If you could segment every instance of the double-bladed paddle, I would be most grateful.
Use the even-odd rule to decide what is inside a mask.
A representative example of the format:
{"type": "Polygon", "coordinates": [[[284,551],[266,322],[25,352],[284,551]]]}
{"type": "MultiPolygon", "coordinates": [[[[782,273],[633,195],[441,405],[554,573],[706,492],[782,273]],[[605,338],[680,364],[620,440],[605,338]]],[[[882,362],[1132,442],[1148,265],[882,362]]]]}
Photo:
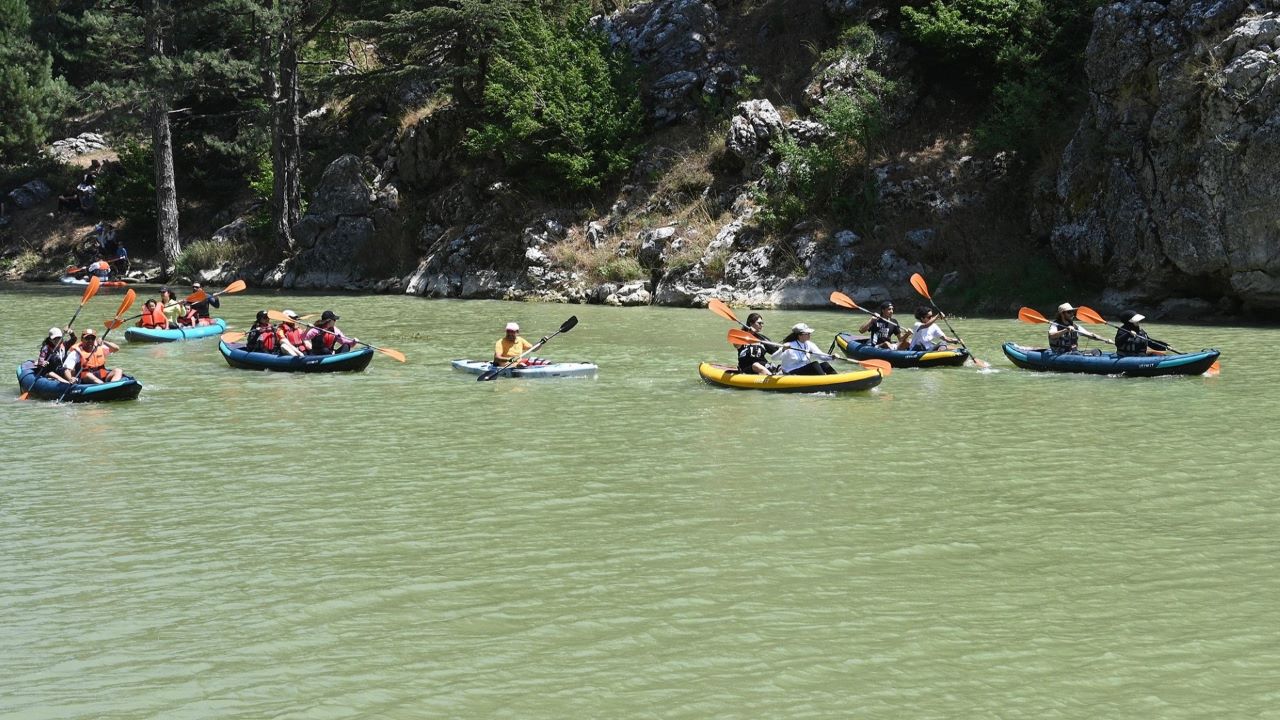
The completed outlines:
{"type": "MultiPolygon", "coordinates": [[[[1077,315],[1086,322],[1098,324],[1103,324],[1121,331],[1132,333],[1124,327],[1108,322],[1097,311],[1085,306],[1081,306],[1077,308],[1077,315]]],[[[1149,341],[1163,346],[1164,350],[1147,349],[1150,354],[1166,354],[1165,350],[1179,355],[1184,354],[1163,341],[1148,337],[1149,341]]],[[[1220,363],[1216,359],[1207,372],[1219,375],[1221,368],[1220,363]]]]}
{"type": "MultiPolygon", "coordinates": [[[[78,274],[86,270],[87,267],[68,266],[64,274],[70,276],[78,274]]],[[[116,262],[127,258],[123,257],[118,257],[106,261],[108,264],[116,262]]]]}
{"type": "Polygon", "coordinates": [[[769,339],[762,334],[756,333],[738,319],[729,307],[725,303],[718,299],[713,298],[708,303],[707,308],[717,315],[736,324],[745,331],[757,336],[759,339],[767,341],[769,339]]]}
{"type": "Polygon", "coordinates": [[[958,334],[950,324],[946,314],[941,311],[931,297],[927,284],[922,276],[918,273],[914,273],[910,279],[910,283],[915,290],[929,301],[931,306],[943,319],[949,329],[959,342],[962,349],[966,350],[976,366],[984,368],[990,368],[990,363],[976,358],[968,348],[958,334]]]}
{"type": "Polygon", "coordinates": [[[855,360],[843,357],[794,347],[769,341],[763,341],[751,332],[737,329],[729,329],[727,339],[731,344],[737,346],[748,345],[758,343],[768,346],[772,346],[780,350],[795,350],[810,356],[825,360],[836,360],[859,365],[866,369],[879,371],[883,377],[888,377],[892,371],[892,366],[887,361],[874,359],[870,360],[855,360]]]}
{"type": "Polygon", "coordinates": [[[555,336],[569,331],[578,324],[577,316],[570,316],[560,327],[556,332],[549,336],[545,336],[527,350],[509,361],[500,368],[493,368],[482,373],[476,380],[480,381],[490,381],[500,376],[502,372],[513,366],[526,356],[534,352],[555,336]]]}
{"type": "MultiPolygon", "coordinates": [[[[83,294],[79,305],[68,323],[65,327],[72,328],[80,312],[88,301],[96,294],[100,287],[101,281],[100,277],[94,276],[90,280],[83,294]]],[[[21,393],[18,400],[27,400],[30,395],[30,390],[21,393]]]]}
{"type": "MultiPolygon", "coordinates": [[[[1018,318],[1021,322],[1032,324],[1049,324],[1051,321],[1035,310],[1028,307],[1023,307],[1019,309],[1018,318]]],[[[1107,339],[1097,335],[1086,329],[1073,325],[1079,333],[1098,341],[1114,345],[1113,341],[1107,339]]]]}
{"type": "MultiPolygon", "coordinates": [[[[286,315],[282,312],[274,310],[268,310],[268,317],[275,322],[296,322],[302,325],[316,329],[328,334],[337,335],[334,331],[305,322],[300,319],[296,319],[286,315]]],[[[352,338],[348,338],[357,344],[365,346],[384,354],[402,363],[406,362],[406,356],[401,352],[395,349],[379,347],[362,341],[356,340],[352,338]]]]}
{"type": "MultiPolygon", "coordinates": [[[[132,289],[128,289],[119,306],[113,319],[104,322],[106,329],[94,345],[95,349],[100,346],[105,342],[106,337],[112,329],[122,324],[121,317],[128,309],[132,305],[136,298],[136,292],[132,289]]],[[[75,387],[77,383],[71,383],[59,398],[58,402],[62,402],[71,390],[75,387]]]]}
{"type": "MultiPolygon", "coordinates": [[[[243,291],[248,287],[243,280],[236,280],[220,291],[216,292],[211,296],[202,289],[195,292],[187,296],[183,301],[189,304],[202,301],[212,297],[243,291]]],[[[141,313],[121,320],[120,323],[123,324],[142,317],[141,313]]],[[[172,301],[163,305],[163,308],[171,308],[179,303],[176,301],[172,301]]]]}

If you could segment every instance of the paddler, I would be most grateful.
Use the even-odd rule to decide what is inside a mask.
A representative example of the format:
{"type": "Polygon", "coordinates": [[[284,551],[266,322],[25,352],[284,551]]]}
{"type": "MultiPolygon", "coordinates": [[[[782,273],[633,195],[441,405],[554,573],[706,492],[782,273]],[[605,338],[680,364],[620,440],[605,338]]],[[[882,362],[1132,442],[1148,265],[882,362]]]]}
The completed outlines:
{"type": "MultiPolygon", "coordinates": [[[[55,327],[50,329],[47,337],[42,343],[33,367],[36,377],[46,377],[64,382],[68,382],[63,375],[63,367],[69,348],[64,342],[65,331],[55,327]]],[[[74,337],[74,333],[70,334],[74,337]]]]}
{"type": "Polygon", "coordinates": [[[254,352],[276,354],[277,340],[277,331],[270,321],[267,310],[260,310],[256,315],[255,322],[246,333],[245,348],[248,352],[254,352]]]}
{"type": "Polygon", "coordinates": [[[1160,341],[1152,340],[1139,325],[1146,317],[1132,310],[1126,310],[1119,315],[1122,324],[1116,331],[1115,342],[1117,353],[1121,356],[1136,356],[1147,355],[1149,350],[1168,351],[1168,346],[1160,341]]]}
{"type": "Polygon", "coordinates": [[[942,350],[947,348],[947,343],[960,343],[959,339],[946,336],[939,327],[935,324],[938,316],[934,310],[927,306],[921,306],[914,312],[918,322],[913,327],[911,333],[912,338],[909,349],[927,351],[942,350]]]}
{"type": "Polygon", "coordinates": [[[73,378],[78,376],[79,382],[96,384],[119,381],[123,376],[123,372],[120,368],[108,369],[106,363],[108,355],[119,350],[119,346],[104,339],[98,340],[95,328],[90,327],[82,332],[80,341],[67,356],[64,367],[68,372],[66,377],[73,378]]]}
{"type": "Polygon", "coordinates": [[[292,310],[287,309],[282,312],[287,317],[276,329],[276,343],[279,355],[286,355],[296,357],[302,357],[307,349],[306,333],[298,324],[299,315],[292,310]]]}
{"type": "Polygon", "coordinates": [[[839,374],[828,361],[817,359],[827,356],[811,340],[814,329],[802,322],[794,325],[782,343],[781,349],[775,353],[773,359],[779,363],[784,374],[793,375],[822,375],[839,374]]]}
{"type": "Polygon", "coordinates": [[[1048,328],[1048,339],[1051,352],[1059,354],[1079,352],[1078,344],[1080,334],[1098,340],[1102,338],[1083,328],[1076,325],[1076,308],[1069,303],[1065,302],[1058,306],[1054,320],[1050,321],[1048,328]]]}
{"type": "MultiPolygon", "coordinates": [[[[740,346],[738,353],[738,368],[740,373],[751,374],[770,375],[774,374],[766,362],[767,351],[763,343],[758,342],[740,346]]],[[[758,338],[764,338],[762,332],[764,321],[759,313],[752,312],[748,315],[745,325],[746,329],[758,338]]]]}
{"type": "MultiPolygon", "coordinates": [[[[186,315],[189,324],[194,326],[211,324],[210,308],[220,308],[220,299],[215,295],[206,294],[206,298],[191,303],[186,315]]],[[[202,286],[200,282],[193,282],[192,287],[192,293],[202,292],[202,286]]]]}
{"type": "Polygon", "coordinates": [[[347,352],[357,343],[356,339],[345,336],[335,323],[340,317],[331,310],[325,310],[322,314],[319,322],[305,333],[305,340],[309,345],[308,353],[312,355],[327,355],[342,352],[347,352]]]}
{"type": "Polygon", "coordinates": [[[156,299],[152,298],[145,301],[142,314],[139,321],[139,326],[144,328],[153,329],[166,329],[169,327],[168,320],[163,309],[159,304],[156,299]]]}
{"type": "Polygon", "coordinates": [[[166,287],[162,287],[160,291],[160,297],[158,303],[167,320],[169,329],[176,329],[179,325],[179,319],[185,315],[185,310],[182,306],[182,301],[178,299],[170,288],[166,287]]]}
{"type": "MultiPolygon", "coordinates": [[[[496,341],[492,363],[496,366],[504,366],[532,348],[532,344],[519,335],[520,327],[515,321],[507,323],[504,329],[504,336],[496,341]]],[[[528,358],[523,358],[517,363],[521,366],[529,365],[532,361],[528,358]]]]}
{"type": "Polygon", "coordinates": [[[877,314],[873,316],[859,328],[859,332],[870,334],[869,344],[884,349],[908,349],[910,342],[911,333],[903,328],[894,317],[894,304],[887,300],[880,303],[877,314]]]}

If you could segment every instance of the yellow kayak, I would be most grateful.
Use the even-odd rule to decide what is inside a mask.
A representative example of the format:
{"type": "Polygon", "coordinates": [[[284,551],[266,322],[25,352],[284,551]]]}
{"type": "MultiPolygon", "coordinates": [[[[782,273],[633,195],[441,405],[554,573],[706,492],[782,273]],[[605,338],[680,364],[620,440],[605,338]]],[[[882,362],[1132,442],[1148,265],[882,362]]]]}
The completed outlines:
{"type": "Polygon", "coordinates": [[[882,376],[879,370],[872,369],[831,375],[791,375],[771,376],[741,373],[736,367],[702,362],[697,369],[703,381],[725,387],[783,392],[847,392],[868,390],[880,384],[882,376]]]}

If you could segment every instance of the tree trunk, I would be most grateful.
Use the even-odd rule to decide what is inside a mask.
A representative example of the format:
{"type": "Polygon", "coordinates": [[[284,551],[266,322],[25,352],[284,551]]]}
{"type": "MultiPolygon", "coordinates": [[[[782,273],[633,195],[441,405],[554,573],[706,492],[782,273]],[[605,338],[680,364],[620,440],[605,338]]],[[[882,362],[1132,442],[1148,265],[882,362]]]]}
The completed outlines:
{"type": "MultiPolygon", "coordinates": [[[[161,249],[164,266],[161,271],[166,275],[175,268],[181,252],[177,203],[177,196],[173,162],[173,147],[169,119],[169,104],[166,90],[162,85],[153,84],[149,101],[148,118],[152,132],[157,212],[157,238],[161,249]]],[[[168,7],[168,0],[149,0],[146,22],[146,43],[149,56],[157,59],[165,54],[164,29],[168,7]]]]}
{"type": "Polygon", "coordinates": [[[272,200],[273,222],[280,251],[290,253],[294,247],[292,228],[300,218],[300,180],[299,176],[300,150],[298,104],[299,97],[298,80],[298,56],[296,35],[297,11],[290,0],[284,0],[280,5],[279,54],[276,95],[274,99],[272,156],[273,176],[273,196],[272,200]]]}

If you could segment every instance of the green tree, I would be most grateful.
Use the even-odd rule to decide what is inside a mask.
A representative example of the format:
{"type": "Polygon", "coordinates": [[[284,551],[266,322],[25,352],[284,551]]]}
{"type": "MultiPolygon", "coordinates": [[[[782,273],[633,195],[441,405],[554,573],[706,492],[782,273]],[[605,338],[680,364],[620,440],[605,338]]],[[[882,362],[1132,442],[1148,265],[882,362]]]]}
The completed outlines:
{"type": "Polygon", "coordinates": [[[527,171],[550,186],[566,186],[578,190],[598,188],[604,179],[628,167],[638,151],[638,138],[643,119],[636,84],[627,59],[611,49],[602,33],[588,25],[587,4],[575,2],[561,18],[552,17],[536,4],[512,15],[495,46],[484,91],[484,125],[470,132],[468,143],[472,151],[498,154],[514,171],[527,171]]]}
{"type": "Polygon", "coordinates": [[[37,150],[46,141],[49,125],[62,109],[66,96],[66,84],[53,76],[51,55],[37,48],[31,39],[31,19],[26,0],[0,0],[0,119],[0,160],[13,161],[37,150]]]}

